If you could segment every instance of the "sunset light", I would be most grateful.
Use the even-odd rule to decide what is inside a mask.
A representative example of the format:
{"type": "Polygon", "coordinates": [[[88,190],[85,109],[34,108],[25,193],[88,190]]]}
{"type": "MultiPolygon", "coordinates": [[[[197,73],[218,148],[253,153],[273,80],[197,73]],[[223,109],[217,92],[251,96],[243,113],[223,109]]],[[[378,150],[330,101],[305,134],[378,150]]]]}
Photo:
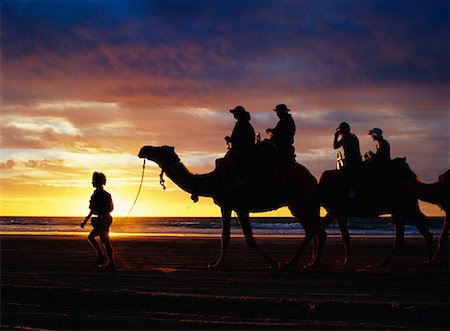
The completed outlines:
{"type": "Polygon", "coordinates": [[[1,330],[449,330],[450,289],[449,284],[450,137],[449,30],[450,0],[0,0],[0,228],[1,330]]]}
{"type": "MultiPolygon", "coordinates": [[[[297,124],[295,143],[297,159],[319,179],[322,172],[335,167],[335,151],[332,147],[333,133],[340,121],[348,121],[358,136],[363,152],[375,149],[374,143],[366,134],[371,127],[382,127],[396,157],[407,157],[407,161],[422,182],[435,182],[440,174],[449,168],[448,49],[446,10],[430,7],[424,10],[410,8],[403,2],[389,9],[376,7],[376,2],[358,2],[358,6],[325,1],[318,11],[313,1],[259,2],[198,2],[192,9],[188,2],[140,1],[89,2],[85,1],[2,1],[2,39],[1,204],[1,215],[84,215],[92,190],[90,178],[93,171],[103,171],[107,176],[107,187],[115,202],[115,215],[126,215],[138,188],[142,162],[136,155],[143,145],[173,145],[186,166],[194,173],[205,173],[214,169],[216,159],[224,156],[227,150],[223,138],[231,132],[235,121],[228,110],[241,103],[250,112],[254,129],[267,139],[265,129],[274,126],[277,120],[272,108],[279,103],[287,103],[297,124]],[[98,12],[106,10],[108,14],[98,20],[98,12]]],[[[217,208],[208,197],[195,204],[190,200],[190,196],[168,181],[170,189],[163,191],[159,185],[159,166],[150,163],[146,170],[144,188],[133,212],[133,216],[220,215],[217,208]]],[[[443,215],[438,207],[422,203],[424,212],[429,215],[443,215]]],[[[275,214],[290,215],[285,208],[275,214]]]]}

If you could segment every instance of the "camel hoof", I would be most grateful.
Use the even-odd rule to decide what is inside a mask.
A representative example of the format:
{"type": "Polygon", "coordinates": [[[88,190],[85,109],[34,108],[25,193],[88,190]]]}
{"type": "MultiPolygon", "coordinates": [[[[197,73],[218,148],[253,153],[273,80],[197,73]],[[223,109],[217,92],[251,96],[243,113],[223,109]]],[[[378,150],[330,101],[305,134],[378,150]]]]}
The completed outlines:
{"type": "Polygon", "coordinates": [[[343,264],[344,267],[351,267],[352,265],[352,261],[350,260],[345,260],[343,264]]]}
{"type": "Polygon", "coordinates": [[[275,262],[272,262],[269,268],[272,271],[280,270],[282,267],[282,263],[280,262],[273,261],[275,262]]]}
{"type": "Polygon", "coordinates": [[[290,260],[292,261],[288,261],[285,265],[285,267],[290,268],[294,268],[298,267],[298,261],[294,260],[290,260]]]}
{"type": "Polygon", "coordinates": [[[317,267],[318,264],[314,262],[308,262],[307,264],[303,265],[303,269],[308,270],[312,269],[317,267]]]}
{"type": "Polygon", "coordinates": [[[365,268],[370,269],[379,269],[387,267],[388,263],[386,262],[382,262],[377,264],[366,265],[365,268]]]}
{"type": "Polygon", "coordinates": [[[217,270],[222,268],[222,263],[217,263],[213,264],[209,264],[207,267],[207,269],[213,270],[217,270]]]}

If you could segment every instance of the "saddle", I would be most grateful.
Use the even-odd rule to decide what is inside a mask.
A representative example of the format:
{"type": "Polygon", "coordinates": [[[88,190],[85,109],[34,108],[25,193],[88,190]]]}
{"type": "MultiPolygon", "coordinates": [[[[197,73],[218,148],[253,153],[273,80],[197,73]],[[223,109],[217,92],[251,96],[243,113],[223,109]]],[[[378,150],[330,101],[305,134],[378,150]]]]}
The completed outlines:
{"type": "Polygon", "coordinates": [[[359,165],[351,168],[343,168],[331,171],[338,182],[344,195],[350,200],[369,199],[375,196],[383,196],[387,190],[391,190],[399,180],[415,180],[416,176],[409,167],[406,161],[406,157],[393,159],[389,162],[379,164],[368,161],[363,162],[359,165]]]}
{"type": "Polygon", "coordinates": [[[280,156],[279,152],[274,144],[267,139],[256,144],[250,154],[239,159],[231,154],[216,160],[216,169],[220,174],[221,178],[233,188],[236,184],[236,176],[238,175],[244,184],[239,186],[244,186],[249,185],[263,189],[267,187],[274,187],[277,181],[282,181],[289,167],[295,164],[292,158],[287,158],[280,156]]]}

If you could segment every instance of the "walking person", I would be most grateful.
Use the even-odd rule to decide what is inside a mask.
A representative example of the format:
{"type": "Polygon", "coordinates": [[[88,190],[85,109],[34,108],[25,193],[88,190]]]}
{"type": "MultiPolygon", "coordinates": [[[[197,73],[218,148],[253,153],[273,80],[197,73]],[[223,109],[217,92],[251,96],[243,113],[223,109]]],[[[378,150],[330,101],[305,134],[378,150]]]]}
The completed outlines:
{"type": "Polygon", "coordinates": [[[109,236],[109,229],[112,223],[112,218],[110,214],[114,207],[111,196],[103,187],[106,183],[106,176],[102,173],[94,172],[92,178],[92,184],[95,189],[91,197],[89,207],[90,211],[83,222],[80,225],[82,229],[90,218],[93,228],[88,237],[90,243],[97,253],[97,259],[95,262],[95,266],[104,267],[112,269],[115,267],[112,248],[109,236]],[[96,236],[100,238],[100,243],[96,240],[96,236]]]}

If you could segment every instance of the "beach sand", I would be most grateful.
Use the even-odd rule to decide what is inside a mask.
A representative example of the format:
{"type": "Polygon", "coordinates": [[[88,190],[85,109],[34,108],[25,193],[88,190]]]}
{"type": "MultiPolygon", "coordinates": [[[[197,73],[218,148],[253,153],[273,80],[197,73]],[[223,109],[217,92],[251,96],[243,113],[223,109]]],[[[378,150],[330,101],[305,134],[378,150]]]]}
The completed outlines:
{"type": "MultiPolygon", "coordinates": [[[[270,271],[264,261],[246,246],[243,238],[232,238],[223,270],[210,270],[205,267],[216,259],[220,245],[219,238],[159,237],[114,237],[113,241],[118,267],[116,271],[103,271],[91,265],[95,258],[85,236],[22,236],[2,235],[1,242],[1,329],[121,329],[125,330],[146,329],[346,329],[449,329],[449,251],[448,246],[437,263],[430,267],[424,265],[425,248],[421,239],[407,239],[405,246],[388,268],[365,268],[366,265],[379,262],[388,252],[392,244],[392,239],[357,238],[352,240],[354,257],[352,268],[342,268],[343,250],[340,238],[328,238],[320,266],[315,269],[290,269],[270,271]]],[[[286,238],[257,238],[257,242],[275,259],[286,261],[297,248],[298,239],[286,238]]],[[[303,262],[310,256],[304,255],[303,262]]]]}

